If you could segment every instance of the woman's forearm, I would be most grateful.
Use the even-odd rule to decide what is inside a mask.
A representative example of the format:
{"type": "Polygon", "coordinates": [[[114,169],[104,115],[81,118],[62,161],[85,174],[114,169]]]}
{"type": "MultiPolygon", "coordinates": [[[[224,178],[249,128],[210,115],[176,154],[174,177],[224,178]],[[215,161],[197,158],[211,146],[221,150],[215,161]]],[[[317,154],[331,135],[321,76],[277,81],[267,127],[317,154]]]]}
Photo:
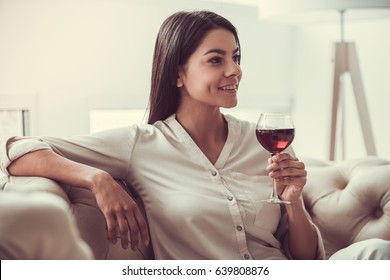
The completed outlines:
{"type": "Polygon", "coordinates": [[[13,161],[8,167],[8,171],[10,175],[19,176],[39,176],[48,178],[72,185],[92,189],[94,180],[105,172],[95,168],[72,161],[61,156],[50,150],[40,150],[28,153],[13,161]]]}
{"type": "Polygon", "coordinates": [[[318,237],[316,232],[308,217],[306,212],[303,207],[299,202],[295,204],[290,205],[286,205],[288,217],[289,231],[289,248],[291,256],[295,259],[313,259],[316,257],[318,242],[318,237]]]}
{"type": "Polygon", "coordinates": [[[147,224],[142,214],[137,205],[128,193],[119,186],[109,173],[105,171],[72,161],[55,153],[51,150],[45,150],[39,150],[25,154],[12,162],[8,167],[8,173],[17,176],[40,176],[56,180],[60,182],[79,187],[89,188],[94,194],[98,205],[106,219],[109,239],[115,243],[118,237],[121,239],[122,246],[125,250],[130,242],[133,251],[138,245],[138,234],[140,233],[142,240],[146,246],[149,242],[149,236],[147,224]],[[116,235],[119,230],[120,236],[116,235]],[[129,242],[129,232],[131,237],[129,242]]]}

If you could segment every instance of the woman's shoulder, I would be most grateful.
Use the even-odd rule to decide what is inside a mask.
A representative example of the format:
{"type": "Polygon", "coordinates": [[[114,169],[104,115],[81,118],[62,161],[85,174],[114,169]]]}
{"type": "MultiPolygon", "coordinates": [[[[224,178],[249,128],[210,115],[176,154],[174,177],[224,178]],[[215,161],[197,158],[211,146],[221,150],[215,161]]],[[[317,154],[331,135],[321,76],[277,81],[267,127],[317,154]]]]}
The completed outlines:
{"type": "Polygon", "coordinates": [[[166,130],[171,126],[171,122],[172,117],[170,117],[165,120],[158,121],[153,124],[141,123],[134,123],[123,126],[107,129],[93,133],[93,135],[98,136],[104,135],[119,136],[130,135],[138,137],[153,135],[157,133],[166,133],[166,130]]]}
{"type": "Polygon", "coordinates": [[[155,123],[151,124],[144,123],[136,124],[127,127],[131,134],[133,134],[137,140],[158,139],[167,139],[176,138],[177,129],[175,129],[175,125],[176,125],[174,116],[171,116],[166,119],[157,121],[155,123]]]}
{"type": "MultiPolygon", "coordinates": [[[[99,139],[102,141],[108,141],[114,143],[116,142],[121,143],[125,142],[130,143],[135,143],[138,139],[143,138],[156,133],[157,128],[153,125],[140,123],[132,123],[134,124],[129,124],[125,126],[116,127],[92,133],[86,137],[92,136],[93,139],[99,139]]],[[[80,136],[76,136],[76,138],[80,138],[80,136]]]]}

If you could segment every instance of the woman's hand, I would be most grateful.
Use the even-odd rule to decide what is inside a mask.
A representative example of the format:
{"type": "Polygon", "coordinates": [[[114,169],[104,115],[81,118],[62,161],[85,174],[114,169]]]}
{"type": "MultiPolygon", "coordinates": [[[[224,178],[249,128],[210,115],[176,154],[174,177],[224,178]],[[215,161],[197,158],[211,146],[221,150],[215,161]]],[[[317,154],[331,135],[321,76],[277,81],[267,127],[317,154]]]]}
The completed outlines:
{"type": "Polygon", "coordinates": [[[306,183],[307,179],[307,174],[304,163],[299,161],[297,158],[287,153],[284,153],[272,156],[268,161],[269,165],[266,167],[269,172],[269,176],[276,181],[277,192],[283,200],[289,201],[292,203],[299,202],[303,187],[306,183]]]}
{"type": "Polygon", "coordinates": [[[128,246],[128,234],[130,231],[131,246],[132,250],[137,250],[139,240],[139,233],[145,246],[149,244],[149,236],[147,224],[138,206],[131,196],[125,191],[122,188],[108,173],[101,171],[94,175],[91,180],[92,184],[90,187],[95,195],[97,202],[105,217],[107,224],[109,239],[115,244],[117,241],[117,231],[120,234],[121,244],[125,250],[128,246]]]}
{"type": "Polygon", "coordinates": [[[318,237],[307,213],[304,209],[301,198],[302,190],[306,183],[307,179],[307,174],[304,163],[299,161],[296,157],[286,153],[273,156],[268,160],[269,164],[267,168],[270,177],[276,180],[277,193],[280,195],[282,200],[289,201],[292,203],[286,207],[288,219],[289,249],[291,256],[295,259],[315,259],[317,250],[318,237]]]}

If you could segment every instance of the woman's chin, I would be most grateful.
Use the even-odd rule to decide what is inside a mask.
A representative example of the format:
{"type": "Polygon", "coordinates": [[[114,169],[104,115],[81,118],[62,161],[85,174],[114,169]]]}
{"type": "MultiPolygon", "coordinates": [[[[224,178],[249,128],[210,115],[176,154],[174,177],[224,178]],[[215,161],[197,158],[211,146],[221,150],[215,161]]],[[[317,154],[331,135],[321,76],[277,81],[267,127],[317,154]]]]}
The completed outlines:
{"type": "Polygon", "coordinates": [[[236,98],[236,100],[232,100],[228,102],[227,102],[222,106],[220,107],[225,108],[227,109],[236,107],[238,103],[237,100],[236,98]]]}

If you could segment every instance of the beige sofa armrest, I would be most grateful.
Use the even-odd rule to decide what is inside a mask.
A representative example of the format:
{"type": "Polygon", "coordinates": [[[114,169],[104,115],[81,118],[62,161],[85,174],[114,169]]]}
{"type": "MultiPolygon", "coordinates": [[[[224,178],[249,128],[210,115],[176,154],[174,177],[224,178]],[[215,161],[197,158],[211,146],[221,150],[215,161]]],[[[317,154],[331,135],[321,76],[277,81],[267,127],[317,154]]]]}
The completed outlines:
{"type": "Polygon", "coordinates": [[[326,251],[328,257],[337,251],[359,241],[375,238],[390,240],[389,222],[390,218],[390,161],[374,157],[359,158],[340,162],[323,162],[322,164],[317,161],[311,164],[310,160],[305,161],[308,173],[308,180],[303,192],[305,205],[314,222],[319,228],[322,234],[326,251]]]}
{"type": "MultiPolygon", "coordinates": [[[[148,259],[153,258],[153,253],[150,245],[146,247],[139,243],[139,248],[136,252],[129,249],[123,250],[119,241],[115,245],[108,241],[108,236],[105,219],[97,204],[95,197],[90,190],[84,188],[80,188],[62,184],[46,178],[38,177],[21,177],[7,176],[0,179],[0,190],[7,192],[48,192],[60,197],[67,203],[72,214],[75,218],[81,236],[91,248],[96,259],[148,259]]],[[[121,180],[117,181],[125,190],[129,192],[128,186],[121,180]]],[[[143,209],[142,203],[138,198],[137,203],[143,209]]]]}
{"type": "Polygon", "coordinates": [[[34,192],[0,191],[0,259],[5,260],[13,259],[22,260],[67,260],[92,259],[93,255],[92,251],[85,241],[81,237],[74,219],[69,210],[68,206],[64,200],[58,196],[49,192],[34,192]]]}

